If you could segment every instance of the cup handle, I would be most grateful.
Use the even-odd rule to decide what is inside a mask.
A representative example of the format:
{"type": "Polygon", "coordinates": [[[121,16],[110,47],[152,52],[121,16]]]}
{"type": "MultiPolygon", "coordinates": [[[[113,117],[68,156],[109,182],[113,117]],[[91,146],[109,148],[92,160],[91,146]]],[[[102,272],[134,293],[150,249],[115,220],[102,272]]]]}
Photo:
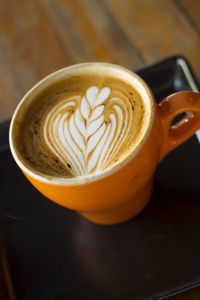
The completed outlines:
{"type": "Polygon", "coordinates": [[[178,92],[171,95],[162,100],[157,106],[158,112],[160,116],[161,124],[162,127],[161,130],[162,139],[160,157],[159,161],[161,161],[168,153],[181,144],[194,134],[196,130],[200,129],[200,94],[190,91],[181,91],[183,92],[178,92]],[[181,120],[177,122],[173,125],[171,125],[172,121],[175,117],[184,112],[188,112],[181,120]]]}

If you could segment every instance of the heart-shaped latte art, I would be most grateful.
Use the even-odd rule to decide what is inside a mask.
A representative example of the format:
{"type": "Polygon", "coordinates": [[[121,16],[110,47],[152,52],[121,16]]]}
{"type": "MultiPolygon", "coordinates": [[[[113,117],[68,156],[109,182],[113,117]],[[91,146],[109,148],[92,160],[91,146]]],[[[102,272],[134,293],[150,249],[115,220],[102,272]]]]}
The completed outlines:
{"type": "Polygon", "coordinates": [[[43,132],[45,141],[48,147],[63,164],[66,168],[70,169],[73,176],[79,176],[98,172],[105,169],[115,158],[118,152],[126,140],[129,134],[132,121],[131,105],[125,97],[110,97],[111,92],[110,88],[105,87],[100,90],[94,86],[87,89],[85,96],[73,96],[58,102],[47,115],[44,124],[43,132]]]}

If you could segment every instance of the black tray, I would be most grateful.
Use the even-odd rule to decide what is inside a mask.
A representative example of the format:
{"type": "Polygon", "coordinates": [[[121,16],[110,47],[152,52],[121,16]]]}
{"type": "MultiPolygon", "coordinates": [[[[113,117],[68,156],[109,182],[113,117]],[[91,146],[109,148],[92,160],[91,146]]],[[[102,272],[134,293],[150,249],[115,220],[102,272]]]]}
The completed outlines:
{"type": "MultiPolygon", "coordinates": [[[[123,224],[112,226],[101,226],[93,224],[71,211],[55,204],[44,197],[27,181],[13,160],[8,149],[7,135],[9,122],[2,124],[0,128],[0,192],[0,217],[6,253],[16,299],[22,300],[81,299],[160,299],[193,287],[200,284],[200,169],[200,156],[198,139],[194,136],[164,159],[157,169],[154,190],[151,202],[139,216],[123,224]]],[[[188,89],[198,90],[197,83],[187,62],[183,57],[176,56],[148,67],[137,72],[151,87],[158,102],[172,92],[188,89]]]]}

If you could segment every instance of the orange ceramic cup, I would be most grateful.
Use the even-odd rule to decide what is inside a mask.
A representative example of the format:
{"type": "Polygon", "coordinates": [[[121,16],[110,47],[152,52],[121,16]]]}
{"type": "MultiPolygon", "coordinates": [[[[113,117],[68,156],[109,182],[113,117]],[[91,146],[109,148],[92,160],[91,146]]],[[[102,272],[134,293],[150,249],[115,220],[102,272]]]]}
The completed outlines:
{"type": "Polygon", "coordinates": [[[29,181],[44,195],[51,200],[63,206],[74,210],[91,221],[100,224],[114,224],[123,222],[137,215],[147,204],[150,199],[152,188],[153,176],[157,165],[163,158],[167,154],[194,134],[196,130],[200,128],[200,94],[189,91],[179,92],[171,95],[164,99],[160,104],[156,104],[153,96],[150,90],[144,81],[134,73],[121,67],[103,63],[98,63],[107,68],[115,68],[117,72],[121,72],[122,77],[126,73],[133,81],[138,81],[145,92],[151,108],[151,117],[147,125],[147,129],[136,150],[132,152],[128,158],[119,165],[109,170],[93,176],[86,176],[82,179],[78,178],[71,180],[49,180],[29,169],[24,165],[21,159],[16,145],[14,141],[15,132],[14,128],[15,122],[20,122],[23,114],[23,108],[31,103],[39,92],[48,85],[50,85],[61,77],[67,72],[69,68],[75,68],[77,65],[65,68],[54,73],[41,81],[28,92],[19,104],[12,118],[9,135],[11,151],[15,160],[29,181]],[[182,120],[171,126],[172,120],[182,112],[188,112],[182,120]]]}

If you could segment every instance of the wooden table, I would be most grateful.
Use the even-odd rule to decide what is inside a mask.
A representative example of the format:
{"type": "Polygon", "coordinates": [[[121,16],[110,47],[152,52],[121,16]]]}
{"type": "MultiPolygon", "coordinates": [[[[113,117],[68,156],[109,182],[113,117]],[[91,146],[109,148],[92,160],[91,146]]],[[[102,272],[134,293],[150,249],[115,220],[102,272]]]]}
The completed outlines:
{"type": "MultiPolygon", "coordinates": [[[[20,99],[29,88],[46,75],[60,68],[71,64],[88,61],[105,61],[122,65],[131,69],[137,69],[145,65],[175,54],[181,54],[188,58],[198,79],[200,80],[200,0],[94,0],[0,0],[0,7],[0,121],[10,117],[20,99]]],[[[176,300],[187,299],[193,300],[200,299],[200,288],[170,299],[176,300]]]]}

